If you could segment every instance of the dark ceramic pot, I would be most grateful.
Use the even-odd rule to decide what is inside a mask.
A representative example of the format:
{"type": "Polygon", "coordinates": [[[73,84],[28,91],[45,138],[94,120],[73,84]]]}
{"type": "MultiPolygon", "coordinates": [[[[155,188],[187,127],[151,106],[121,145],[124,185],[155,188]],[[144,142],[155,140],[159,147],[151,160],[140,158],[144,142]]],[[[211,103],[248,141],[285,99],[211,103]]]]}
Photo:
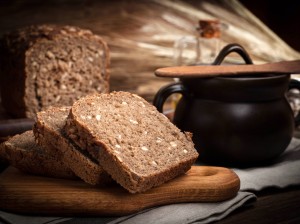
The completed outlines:
{"type": "MultiPolygon", "coordinates": [[[[239,166],[252,166],[270,163],[276,158],[286,149],[292,138],[295,124],[294,116],[289,103],[286,98],[286,93],[290,84],[290,74],[284,74],[278,75],[266,74],[264,75],[203,78],[181,78],[180,82],[173,83],[160,89],[160,91],[155,95],[154,104],[161,112],[165,101],[172,93],[181,93],[182,96],[176,108],[173,121],[182,131],[189,131],[193,133],[193,139],[196,148],[200,154],[199,159],[214,165],[239,166]]],[[[252,63],[251,59],[242,47],[238,45],[229,45],[221,51],[214,64],[219,64],[228,53],[236,52],[242,56],[246,63],[252,63]]],[[[293,82],[293,88],[300,88],[299,82],[293,82]]]]}

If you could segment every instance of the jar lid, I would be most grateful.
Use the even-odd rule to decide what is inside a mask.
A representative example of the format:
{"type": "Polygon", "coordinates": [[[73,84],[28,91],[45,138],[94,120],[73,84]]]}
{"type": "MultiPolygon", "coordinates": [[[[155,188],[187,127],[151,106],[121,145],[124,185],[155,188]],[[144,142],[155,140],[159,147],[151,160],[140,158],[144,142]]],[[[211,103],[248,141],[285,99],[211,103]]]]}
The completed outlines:
{"type": "Polygon", "coordinates": [[[199,27],[196,29],[198,30],[201,37],[208,38],[220,38],[221,34],[221,30],[220,21],[218,20],[199,20],[199,27]]]}

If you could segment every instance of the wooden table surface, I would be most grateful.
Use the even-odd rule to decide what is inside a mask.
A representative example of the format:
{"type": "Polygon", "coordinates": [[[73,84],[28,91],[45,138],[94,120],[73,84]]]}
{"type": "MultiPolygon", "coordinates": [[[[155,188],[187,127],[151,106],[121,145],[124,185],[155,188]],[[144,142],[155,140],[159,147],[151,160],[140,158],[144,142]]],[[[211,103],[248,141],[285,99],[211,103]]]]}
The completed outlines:
{"type": "Polygon", "coordinates": [[[277,189],[269,189],[254,193],[258,196],[256,203],[248,207],[242,207],[233,212],[229,216],[222,220],[216,223],[225,224],[264,224],[276,224],[280,223],[285,224],[300,223],[300,186],[297,186],[279,190],[277,189]]]}

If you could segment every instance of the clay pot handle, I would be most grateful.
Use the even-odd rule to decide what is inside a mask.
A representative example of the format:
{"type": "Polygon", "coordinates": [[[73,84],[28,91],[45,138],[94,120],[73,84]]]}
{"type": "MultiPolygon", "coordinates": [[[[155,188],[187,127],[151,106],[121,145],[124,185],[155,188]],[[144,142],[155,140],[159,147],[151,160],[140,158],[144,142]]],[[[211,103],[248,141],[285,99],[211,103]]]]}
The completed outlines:
{"type": "MultiPolygon", "coordinates": [[[[172,83],[163,87],[157,92],[153,101],[153,105],[157,108],[159,112],[163,112],[163,107],[164,103],[170,95],[176,93],[180,93],[184,96],[188,96],[188,92],[184,86],[181,82],[176,82],[178,83],[172,83]]],[[[233,44],[229,44],[222,49],[212,64],[213,65],[220,65],[228,54],[235,52],[239,54],[244,60],[246,64],[253,64],[253,63],[249,55],[246,51],[241,45],[234,43],[233,44]]]]}
{"type": "Polygon", "coordinates": [[[156,94],[153,101],[153,105],[157,108],[158,111],[162,113],[163,111],[163,107],[164,103],[170,95],[176,93],[180,93],[184,96],[187,96],[187,92],[188,93],[184,85],[180,82],[176,82],[167,85],[161,88],[156,94]]]}
{"type": "MultiPolygon", "coordinates": [[[[180,82],[176,83],[172,83],[163,87],[157,92],[153,101],[153,105],[157,108],[159,112],[163,112],[163,105],[166,100],[171,94],[176,93],[180,93],[184,96],[187,96],[188,93],[186,89],[180,82]]],[[[234,43],[233,44],[229,44],[222,49],[212,64],[213,65],[220,65],[228,54],[235,52],[239,54],[244,60],[246,64],[253,64],[253,63],[249,55],[246,51],[241,45],[234,43]]]]}
{"type": "Polygon", "coordinates": [[[212,64],[213,65],[219,65],[222,63],[226,56],[233,52],[237,53],[238,54],[242,57],[246,64],[253,64],[253,62],[250,56],[244,48],[240,45],[236,43],[226,45],[219,53],[218,56],[217,56],[212,64]]]}

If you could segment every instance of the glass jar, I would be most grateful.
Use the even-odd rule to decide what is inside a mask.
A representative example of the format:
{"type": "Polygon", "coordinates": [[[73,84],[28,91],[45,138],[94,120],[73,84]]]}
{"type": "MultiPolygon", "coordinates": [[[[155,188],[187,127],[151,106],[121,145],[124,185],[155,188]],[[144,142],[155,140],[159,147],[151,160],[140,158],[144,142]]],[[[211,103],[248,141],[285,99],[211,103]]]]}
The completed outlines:
{"type": "Polygon", "coordinates": [[[199,26],[195,30],[195,35],[191,36],[185,36],[175,41],[174,46],[174,62],[176,66],[188,65],[211,64],[214,60],[221,48],[220,40],[221,36],[221,24],[219,20],[199,20],[199,26]]]}

